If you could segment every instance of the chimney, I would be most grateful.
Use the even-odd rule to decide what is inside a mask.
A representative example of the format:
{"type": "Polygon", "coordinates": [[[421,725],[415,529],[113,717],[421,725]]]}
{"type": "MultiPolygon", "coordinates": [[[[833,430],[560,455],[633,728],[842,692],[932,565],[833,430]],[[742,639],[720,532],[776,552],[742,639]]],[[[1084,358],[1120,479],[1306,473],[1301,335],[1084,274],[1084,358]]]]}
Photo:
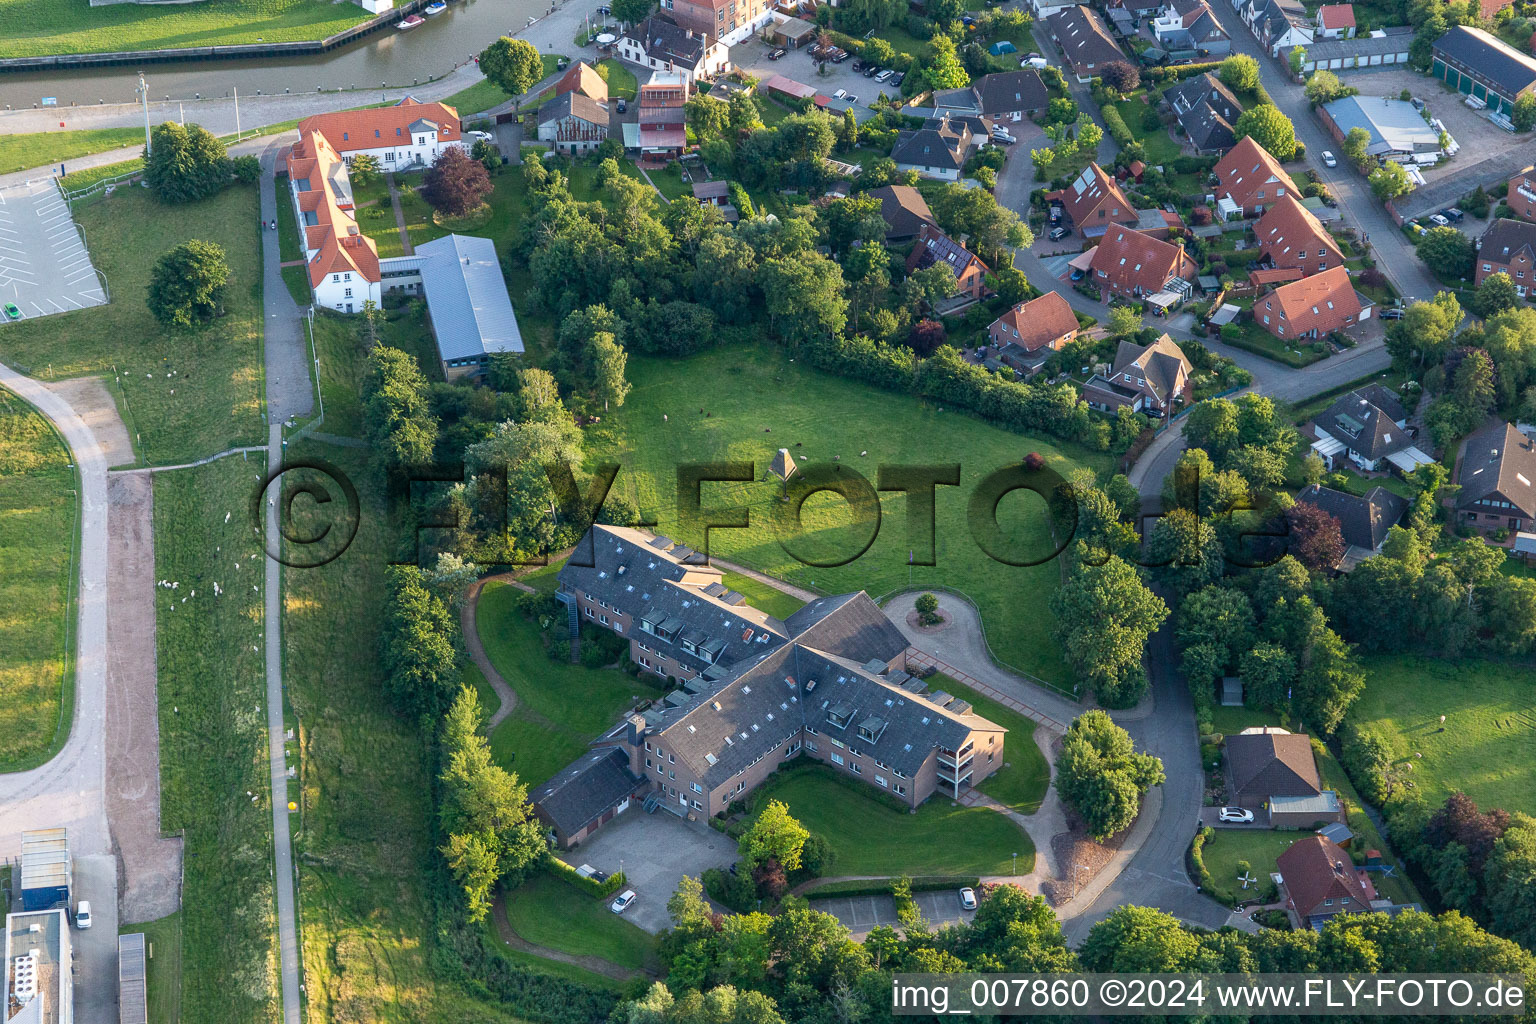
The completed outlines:
{"type": "Polygon", "coordinates": [[[627,742],[632,746],[637,747],[641,745],[641,739],[645,730],[645,720],[640,714],[631,714],[626,721],[627,726],[626,735],[627,742]]]}

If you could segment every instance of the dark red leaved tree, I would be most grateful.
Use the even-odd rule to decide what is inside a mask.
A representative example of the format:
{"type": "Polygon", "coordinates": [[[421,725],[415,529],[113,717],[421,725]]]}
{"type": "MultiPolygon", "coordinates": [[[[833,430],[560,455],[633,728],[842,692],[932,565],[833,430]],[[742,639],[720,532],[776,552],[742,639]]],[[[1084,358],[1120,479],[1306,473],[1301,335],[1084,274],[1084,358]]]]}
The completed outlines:
{"type": "Polygon", "coordinates": [[[449,216],[462,216],[481,206],[494,188],[485,167],[465,153],[461,148],[454,146],[444,150],[426,175],[421,190],[421,195],[433,208],[449,216]]]}

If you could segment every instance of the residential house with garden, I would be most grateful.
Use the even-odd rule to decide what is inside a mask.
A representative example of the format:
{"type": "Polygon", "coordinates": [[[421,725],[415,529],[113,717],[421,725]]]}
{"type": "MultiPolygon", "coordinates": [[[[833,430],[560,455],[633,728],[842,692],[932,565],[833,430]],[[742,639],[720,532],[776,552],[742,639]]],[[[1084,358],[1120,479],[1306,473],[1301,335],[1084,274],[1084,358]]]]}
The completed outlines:
{"type": "Polygon", "coordinates": [[[1316,39],[1343,40],[1353,38],[1357,27],[1353,3],[1337,3],[1320,5],[1316,13],[1316,39]]]}
{"type": "Polygon", "coordinates": [[[1026,375],[1031,375],[1039,371],[1050,354],[1076,339],[1081,327],[1072,308],[1060,292],[1048,291],[1034,299],[1012,306],[988,326],[988,337],[997,360],[1026,375]]]}
{"type": "Polygon", "coordinates": [[[1323,836],[1313,835],[1298,840],[1275,859],[1285,904],[1295,926],[1320,931],[1329,919],[1341,913],[1370,913],[1377,895],[1366,871],[1356,867],[1347,851],[1323,836]]]}
{"type": "Polygon", "coordinates": [[[1254,301],[1253,316],[1268,332],[1283,340],[1317,339],[1354,326],[1370,317],[1372,304],[1355,290],[1346,269],[1341,265],[1298,280],[1279,285],[1254,301]]]}
{"type": "Polygon", "coordinates": [[[1479,286],[1490,276],[1500,273],[1507,273],[1521,298],[1529,295],[1536,280],[1536,223],[1506,218],[1495,218],[1478,241],[1475,265],[1474,283],[1479,286]]]}
{"type": "Polygon", "coordinates": [[[567,847],[640,796],[647,806],[692,818],[720,814],[796,755],[816,759],[915,808],[935,792],[956,799],[1002,766],[1005,729],[975,713],[970,703],[929,686],[906,671],[907,638],[863,592],[816,599],[783,621],[753,608],[722,582],[723,573],[692,548],[627,528],[593,526],[560,573],[557,595],[575,621],[629,638],[630,656],[641,669],[678,684],[666,697],[631,713],[595,742],[592,749],[533,794],[535,810],[567,847]],[[585,777],[593,778],[591,797],[574,788],[585,777]]]}
{"type": "MultiPolygon", "coordinates": [[[[1182,244],[1168,242],[1129,228],[1116,227],[1106,233],[1093,254],[1087,280],[1104,293],[1139,303],[1167,293],[1187,299],[1198,272],[1198,266],[1182,244]]],[[[1168,303],[1157,302],[1165,309],[1168,303]]]]}
{"type": "Polygon", "coordinates": [[[1330,469],[1337,470],[1352,465],[1366,472],[1386,471],[1390,464],[1406,474],[1421,464],[1432,460],[1415,446],[1413,432],[1407,425],[1408,413],[1393,392],[1378,384],[1373,384],[1341,396],[1313,420],[1312,431],[1317,437],[1310,447],[1330,469]]]}
{"type": "Polygon", "coordinates": [[[1307,47],[1314,39],[1313,23],[1302,3],[1297,0],[1237,0],[1236,5],[1240,15],[1256,39],[1272,57],[1285,58],[1294,47],[1307,47]]]}
{"type": "Polygon", "coordinates": [[[943,266],[951,272],[955,279],[955,294],[972,299],[980,299],[986,292],[985,278],[991,269],[961,243],[951,238],[936,226],[925,224],[921,229],[906,262],[905,268],[908,275],[935,265],[943,266]]]}
{"type": "Polygon", "coordinates": [[[1223,57],[1231,53],[1231,38],[1218,19],[1214,10],[1206,0],[1170,0],[1152,24],[1153,35],[1159,47],[1171,51],[1193,51],[1201,57],[1223,57]]]}
{"type": "Polygon", "coordinates": [[[409,96],[389,106],[323,113],[302,119],[297,126],[301,139],[316,133],[323,135],[329,146],[349,165],[358,155],[372,156],[383,171],[393,172],[428,168],[448,146],[467,149],[458,115],[454,108],[439,102],[423,103],[409,96]]]}
{"type": "Polygon", "coordinates": [[[361,311],[365,302],[382,303],[382,278],[376,242],[361,231],[355,219],[355,202],[346,163],[322,132],[313,129],[301,132],[299,141],[285,152],[284,163],[299,230],[306,272],[317,306],[348,313],[361,311]]]}
{"type": "Polygon", "coordinates": [[[1488,109],[1507,117],[1520,97],[1536,92],[1536,58],[1517,50],[1483,29],[1460,24],[1451,28],[1431,45],[1431,74],[1453,88],[1485,104],[1488,109]]]}
{"type": "Polygon", "coordinates": [[[890,156],[900,172],[914,170],[922,177],[946,181],[958,181],[966,161],[977,146],[978,141],[964,119],[946,115],[929,120],[922,129],[900,131],[890,156]]]}
{"type": "Polygon", "coordinates": [[[885,238],[888,245],[904,244],[913,241],[925,226],[937,226],[931,210],[922,194],[915,187],[907,185],[886,185],[868,192],[867,196],[878,200],[881,204],[881,216],[887,226],[885,238]]]}
{"type": "Polygon", "coordinates": [[[1218,197],[1217,212],[1221,220],[1229,220],[1239,217],[1257,217],[1284,195],[1298,196],[1300,191],[1276,158],[1249,136],[1244,136],[1215,166],[1212,171],[1218,183],[1214,191],[1218,197]]]}
{"type": "Polygon", "coordinates": [[[1408,507],[1406,499],[1380,486],[1372,487],[1363,497],[1313,484],[1302,489],[1295,497],[1296,503],[1309,505],[1326,513],[1338,522],[1346,549],[1337,568],[1348,571],[1365,559],[1379,554],[1391,527],[1399,525],[1408,507]]]}
{"type": "Polygon", "coordinates": [[[1336,792],[1324,789],[1317,768],[1309,736],[1271,727],[1255,727],[1225,738],[1227,803],[1253,811],[1271,826],[1312,828],[1324,823],[1343,820],[1343,809],[1336,792]]]}
{"type": "Polygon", "coordinates": [[[1287,194],[1270,207],[1252,227],[1263,267],[1277,269],[1294,269],[1303,277],[1344,266],[1344,256],[1336,241],[1320,221],[1293,196],[1287,194]]]}
{"type": "Polygon", "coordinates": [[[1529,222],[1536,222],[1536,173],[1522,172],[1512,176],[1509,181],[1505,201],[1516,217],[1529,222]]]}
{"type": "Polygon", "coordinates": [[[625,149],[638,150],[643,160],[660,161],[680,158],[686,145],[685,106],[691,91],[689,78],[685,72],[655,72],[649,81],[639,87],[639,107],[636,122],[624,122],[625,149]]]}
{"type": "Polygon", "coordinates": [[[1536,443],[1511,423],[1494,421],[1465,440],[1462,457],[1458,460],[1456,482],[1461,487],[1455,498],[1458,523],[1486,533],[1528,531],[1536,521],[1536,443]]]}
{"type": "Polygon", "coordinates": [[[691,84],[712,77],[731,68],[728,47],[704,32],[682,26],[658,11],[622,34],[616,44],[617,53],[627,62],[652,71],[681,73],[691,84]]]}
{"type": "Polygon", "coordinates": [[[607,104],[609,100],[609,93],[606,80],[599,74],[593,66],[584,61],[579,61],[569,67],[556,84],[553,91],[557,95],[573,91],[579,92],[601,104],[607,104]]]}
{"type": "Polygon", "coordinates": [[[935,91],[932,97],[933,117],[954,116],[983,117],[996,122],[1018,122],[1037,115],[1047,107],[1050,99],[1049,92],[1038,72],[1030,68],[1017,71],[992,73],[976,79],[967,87],[935,91]]]}
{"type": "Polygon", "coordinates": [[[1157,418],[1169,415],[1178,401],[1184,397],[1188,389],[1192,367],[1188,359],[1169,335],[1164,334],[1150,345],[1140,346],[1128,341],[1121,341],[1111,370],[1107,375],[1097,373],[1086,382],[1083,389],[1083,398],[1092,408],[1112,413],[1123,407],[1157,418]]]}
{"type": "Polygon", "coordinates": [[[1236,144],[1234,125],[1244,109],[1235,96],[1213,73],[1205,73],[1188,79],[1166,89],[1164,96],[1182,128],[1191,147],[1199,154],[1225,153],[1236,144]]]}
{"type": "Polygon", "coordinates": [[[1057,43],[1073,75],[1084,84],[1101,73],[1105,65],[1126,59],[1108,25],[1098,11],[1086,6],[1073,6],[1047,18],[1046,25],[1052,37],[1057,43]]]}
{"type": "Polygon", "coordinates": [[[1085,238],[1101,237],[1110,226],[1136,226],[1140,216],[1126,197],[1115,178],[1108,174],[1096,163],[1090,163],[1065,189],[1047,194],[1047,202],[1060,209],[1060,217],[1056,216],[1054,208],[1052,220],[1074,228],[1085,238]]]}

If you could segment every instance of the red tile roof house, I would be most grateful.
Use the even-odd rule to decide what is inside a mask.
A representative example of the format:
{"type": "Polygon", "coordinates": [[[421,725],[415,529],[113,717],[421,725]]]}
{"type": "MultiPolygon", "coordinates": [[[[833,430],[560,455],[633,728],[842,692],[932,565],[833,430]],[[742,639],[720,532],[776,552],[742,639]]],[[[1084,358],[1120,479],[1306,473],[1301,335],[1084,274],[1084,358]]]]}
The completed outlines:
{"type": "Polygon", "coordinates": [[[1369,318],[1372,308],[1368,301],[1364,302],[1354,288],[1344,267],[1337,266],[1321,273],[1279,286],[1256,300],[1253,307],[1254,320],[1276,337],[1286,340],[1320,338],[1334,331],[1343,330],[1369,318]]]}
{"type": "Polygon", "coordinates": [[[1487,277],[1501,272],[1509,274],[1519,295],[1527,296],[1536,282],[1536,224],[1504,218],[1495,220],[1478,241],[1474,283],[1480,286],[1487,277]]]}
{"type": "Polygon", "coordinates": [[[637,146],[643,157],[666,159],[680,157],[686,145],[685,116],[684,108],[690,92],[688,80],[680,73],[658,73],[653,75],[651,81],[639,87],[638,129],[636,133],[637,146]]]}
{"type": "Polygon", "coordinates": [[[1046,200],[1060,205],[1065,223],[1075,227],[1082,236],[1089,238],[1100,236],[1112,225],[1135,226],[1140,218],[1138,212],[1130,203],[1114,178],[1109,175],[1096,163],[1091,163],[1072,183],[1062,190],[1048,194],[1046,200]]]}
{"type": "Polygon", "coordinates": [[[1155,416],[1167,414],[1187,389],[1192,366],[1170,335],[1164,334],[1151,345],[1143,347],[1121,340],[1111,373],[1107,376],[1096,374],[1084,384],[1083,399],[1094,409],[1110,412],[1126,407],[1155,416]]]}
{"type": "Polygon", "coordinates": [[[986,293],[985,276],[991,271],[980,259],[966,249],[964,245],[952,239],[936,226],[924,224],[906,262],[906,273],[910,274],[935,264],[946,266],[955,275],[957,294],[978,300],[986,293]]]}
{"type": "Polygon", "coordinates": [[[1247,217],[1260,215],[1284,195],[1298,196],[1300,191],[1275,158],[1249,137],[1244,137],[1218,162],[1213,171],[1219,183],[1215,191],[1218,196],[1218,215],[1230,220],[1235,215],[1247,217]],[[1224,205],[1229,208],[1225,213],[1220,209],[1224,205]]]}
{"type": "Polygon", "coordinates": [[[1317,10],[1317,38],[1330,39],[1348,39],[1354,36],[1357,25],[1352,4],[1325,4],[1317,10]]]}
{"type": "Polygon", "coordinates": [[[354,216],[354,201],[346,164],[324,135],[312,129],[301,133],[300,141],[285,152],[284,161],[298,223],[309,282],[317,305],[347,313],[361,311],[366,300],[381,304],[382,295],[380,262],[375,242],[360,231],[354,216]]]}
{"type": "MultiPolygon", "coordinates": [[[[1192,282],[1198,274],[1198,266],[1181,245],[1163,241],[1129,228],[1117,227],[1105,234],[1094,254],[1090,266],[1090,282],[1110,294],[1133,300],[1139,300],[1169,289],[1172,282],[1192,282]]],[[[1182,287],[1173,283],[1174,291],[1182,287]]]]}
{"type": "Polygon", "coordinates": [[[1509,182],[1506,202],[1516,216],[1522,220],[1536,222],[1536,174],[1523,173],[1512,176],[1509,182]]]}
{"type": "Polygon", "coordinates": [[[374,156],[383,171],[402,171],[414,167],[424,168],[431,165],[446,147],[453,145],[468,149],[463,140],[460,120],[455,109],[439,102],[425,103],[407,97],[392,106],[326,113],[308,117],[299,122],[298,129],[301,139],[314,131],[323,135],[331,147],[347,162],[364,153],[374,156]]]}
{"type": "Polygon", "coordinates": [[[1279,856],[1276,863],[1287,908],[1296,926],[1319,930],[1328,919],[1339,913],[1370,913],[1377,895],[1365,872],[1356,868],[1347,852],[1328,839],[1315,835],[1300,839],[1279,856]]]}
{"type": "Polygon", "coordinates": [[[1005,312],[988,327],[988,335],[999,361],[1025,373],[1037,372],[1051,351],[1058,350],[1076,338],[1080,328],[1072,308],[1059,292],[1049,291],[1032,300],[1016,305],[1005,312]]]}
{"type": "Polygon", "coordinates": [[[1270,268],[1298,269],[1304,277],[1343,265],[1344,257],[1336,242],[1321,222],[1294,197],[1286,194],[1255,223],[1253,229],[1261,254],[1260,263],[1270,268]]]}

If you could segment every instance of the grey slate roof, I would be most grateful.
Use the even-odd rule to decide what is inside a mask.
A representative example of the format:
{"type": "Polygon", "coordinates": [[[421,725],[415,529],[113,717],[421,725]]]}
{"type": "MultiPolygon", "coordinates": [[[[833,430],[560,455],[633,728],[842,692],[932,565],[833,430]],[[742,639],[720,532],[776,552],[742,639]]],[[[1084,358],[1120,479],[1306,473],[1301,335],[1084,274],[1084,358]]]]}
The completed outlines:
{"type": "Polygon", "coordinates": [[[1236,143],[1233,126],[1244,109],[1234,94],[1210,72],[1189,79],[1165,92],[1166,97],[1196,148],[1204,150],[1225,150],[1236,143]]]}
{"type": "Polygon", "coordinates": [[[560,832],[570,835],[587,825],[641,785],[642,781],[629,772],[629,758],[621,748],[609,746],[594,749],[564,768],[530,795],[530,801],[543,810],[560,832]]]}
{"type": "Polygon", "coordinates": [[[1379,486],[1373,488],[1362,497],[1312,484],[1297,494],[1296,501],[1314,506],[1331,515],[1339,521],[1343,538],[1346,544],[1372,551],[1378,551],[1391,527],[1399,523],[1408,507],[1407,501],[1400,496],[1379,486]]]}
{"type": "Polygon", "coordinates": [[[1536,224],[1506,217],[1494,219],[1478,241],[1478,259],[1507,264],[1524,250],[1536,260],[1536,224]]]}
{"type": "Polygon", "coordinates": [[[538,109],[537,122],[540,126],[572,115],[593,124],[599,125],[605,128],[609,125],[610,117],[609,112],[594,99],[573,89],[560,94],[538,109]]]}
{"type": "Polygon", "coordinates": [[[649,58],[668,61],[677,66],[693,70],[703,58],[706,42],[702,34],[690,32],[664,17],[654,14],[625,35],[639,42],[649,58]]]}
{"type": "Polygon", "coordinates": [[[644,714],[649,732],[664,736],[669,748],[712,788],[774,751],[804,727],[831,734],[903,774],[912,775],[937,745],[954,749],[972,729],[988,723],[959,702],[944,708],[901,687],[911,679],[904,673],[881,676],[885,666],[908,647],[905,636],[863,592],[820,598],[782,622],[746,605],[719,583],[720,571],[693,560],[697,555],[665,538],[651,538],[636,530],[595,525],[559,574],[560,583],[635,616],[633,636],[705,671],[644,714]],[[682,636],[725,641],[713,665],[640,630],[640,618],[664,622],[682,636]],[[826,720],[827,710],[841,702],[850,714],[843,730],[826,720]],[[858,727],[873,715],[873,739],[859,738],[858,727]]]}
{"type": "Polygon", "coordinates": [[[914,187],[906,185],[888,185],[869,191],[869,197],[878,199],[881,203],[881,214],[888,227],[887,240],[900,241],[915,238],[924,224],[936,224],[932,212],[922,194],[914,187]]]}
{"type": "Polygon", "coordinates": [[[1455,26],[1432,44],[1432,52],[1450,57],[1497,87],[1509,97],[1514,97],[1536,82],[1536,59],[1519,52],[1488,33],[1468,26],[1455,26]]]}
{"type": "Polygon", "coordinates": [[[1407,53],[1415,31],[1410,26],[1392,26],[1383,29],[1384,35],[1357,36],[1349,39],[1319,39],[1305,48],[1308,61],[1317,62],[1319,67],[1325,66],[1324,62],[1343,58],[1407,53]]]}
{"type": "Polygon", "coordinates": [[[1348,393],[1337,400],[1315,420],[1316,426],[1372,462],[1409,447],[1413,441],[1406,428],[1398,426],[1398,422],[1406,419],[1406,413],[1390,392],[1378,385],[1348,393]]]}
{"type": "Polygon", "coordinates": [[[915,131],[901,131],[892,152],[892,159],[899,165],[958,169],[963,166],[970,144],[971,133],[959,119],[929,119],[928,126],[915,131]]]}
{"type": "Polygon", "coordinates": [[[1458,483],[1462,486],[1457,498],[1458,507],[1463,507],[1494,494],[1500,494],[1527,517],[1536,517],[1536,444],[1510,423],[1495,423],[1473,434],[1465,443],[1465,454],[1460,465],[1458,483]]]}
{"type": "Polygon", "coordinates": [[[981,114],[992,115],[1007,112],[1042,109],[1048,105],[1049,94],[1039,73],[1032,69],[1018,71],[988,74],[975,81],[971,87],[978,99],[981,114]]]}
{"type": "Polygon", "coordinates": [[[1086,7],[1074,6],[1047,18],[1052,33],[1060,43],[1066,59],[1075,66],[1095,65],[1096,67],[1112,61],[1125,59],[1123,52],[1115,41],[1102,17],[1095,11],[1086,7]]]}

